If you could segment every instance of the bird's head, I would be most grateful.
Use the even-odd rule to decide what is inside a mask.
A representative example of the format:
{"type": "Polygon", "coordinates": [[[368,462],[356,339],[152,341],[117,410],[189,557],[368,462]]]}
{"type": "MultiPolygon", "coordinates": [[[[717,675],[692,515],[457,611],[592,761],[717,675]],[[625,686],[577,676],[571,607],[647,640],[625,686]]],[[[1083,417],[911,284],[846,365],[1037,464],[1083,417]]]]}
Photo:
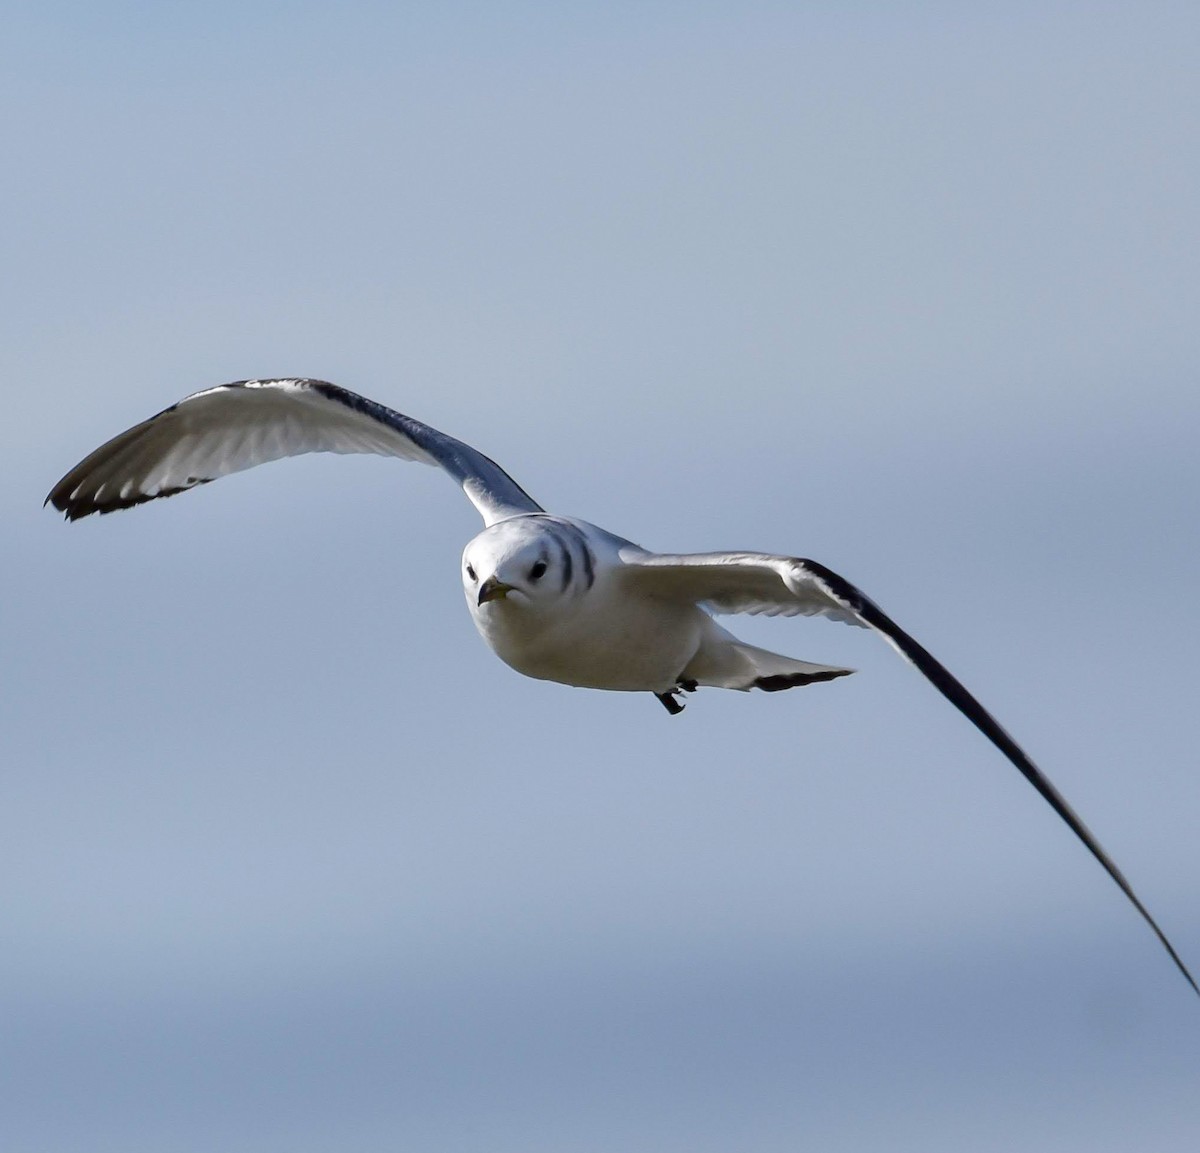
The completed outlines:
{"type": "Polygon", "coordinates": [[[560,598],[567,583],[562,551],[535,518],[518,517],[495,524],[473,539],[464,550],[462,572],[465,594],[473,612],[500,601],[520,606],[545,606],[560,598]]]}

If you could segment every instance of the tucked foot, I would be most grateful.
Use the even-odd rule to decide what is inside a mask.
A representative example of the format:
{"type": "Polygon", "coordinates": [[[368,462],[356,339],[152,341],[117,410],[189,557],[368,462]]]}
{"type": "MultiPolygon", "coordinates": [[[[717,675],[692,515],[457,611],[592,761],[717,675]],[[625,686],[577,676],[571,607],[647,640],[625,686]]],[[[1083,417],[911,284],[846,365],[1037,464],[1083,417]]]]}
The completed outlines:
{"type": "Polygon", "coordinates": [[[677,715],[684,711],[684,705],[677,700],[678,690],[673,690],[667,693],[656,693],[654,694],[672,716],[677,715]]]}
{"type": "Polygon", "coordinates": [[[666,693],[655,693],[657,697],[671,715],[677,715],[683,711],[685,706],[677,699],[681,692],[694,693],[699,686],[697,680],[680,677],[676,683],[677,687],[666,693]]]}

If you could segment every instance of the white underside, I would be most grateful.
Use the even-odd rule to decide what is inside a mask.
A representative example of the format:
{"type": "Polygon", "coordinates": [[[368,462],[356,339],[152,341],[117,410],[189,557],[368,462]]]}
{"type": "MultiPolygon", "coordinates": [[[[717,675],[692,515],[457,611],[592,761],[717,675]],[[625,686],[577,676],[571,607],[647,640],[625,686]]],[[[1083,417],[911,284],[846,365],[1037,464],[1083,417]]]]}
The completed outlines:
{"type": "Polygon", "coordinates": [[[700,685],[742,690],[751,689],[759,677],[850,671],[794,659],[743,643],[715,622],[708,613],[695,605],[666,603],[652,599],[605,597],[598,586],[589,597],[586,610],[576,605],[575,612],[536,619],[518,593],[477,607],[472,614],[481,634],[500,659],[525,676],[581,687],[622,691],[670,692],[682,678],[700,685]]]}

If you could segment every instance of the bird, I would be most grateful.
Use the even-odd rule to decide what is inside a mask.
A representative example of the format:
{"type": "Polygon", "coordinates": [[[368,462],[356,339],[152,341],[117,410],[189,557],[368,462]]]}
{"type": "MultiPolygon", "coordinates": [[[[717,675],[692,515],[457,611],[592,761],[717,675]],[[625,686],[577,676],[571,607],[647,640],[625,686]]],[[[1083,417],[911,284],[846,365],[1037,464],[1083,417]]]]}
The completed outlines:
{"type": "Polygon", "coordinates": [[[45,500],[70,521],[127,508],[169,496],[269,461],[314,452],[378,454],[438,466],[459,484],[484,521],[484,530],[466,544],[460,569],[467,606],[481,636],[501,661],[528,677],[593,689],[652,693],[672,717],[684,712],[683,698],[703,687],[774,692],[845,677],[854,670],[802,661],[745,643],[715,621],[716,615],[819,616],[874,631],[908,661],[1006,757],[1084,845],[1137,910],[1198,997],[1200,985],[1114,861],[1047,776],[959,680],[856,586],[815,560],[756,552],[656,553],[583,520],[548,513],[500,466],[476,449],[421,422],[329,381],[307,378],[240,380],[195,392],[108,441],[84,458],[54,486],[45,500]]]}

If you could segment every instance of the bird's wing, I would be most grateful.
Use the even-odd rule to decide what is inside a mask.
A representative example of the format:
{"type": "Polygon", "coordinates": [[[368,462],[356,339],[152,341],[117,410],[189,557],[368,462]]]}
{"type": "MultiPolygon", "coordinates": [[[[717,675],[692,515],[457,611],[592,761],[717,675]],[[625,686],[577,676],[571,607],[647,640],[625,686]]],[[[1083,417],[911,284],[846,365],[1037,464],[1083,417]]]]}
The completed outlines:
{"type": "Polygon", "coordinates": [[[269,461],[312,452],[361,453],[391,456],[441,467],[455,479],[489,525],[511,516],[542,510],[503,469],[475,449],[427,425],[334,384],[305,378],[234,382],[197,392],[110,440],[79,463],[52,490],[46,500],[72,520],[94,513],[107,513],[175,493],[269,461]]]}
{"type": "Polygon", "coordinates": [[[806,567],[812,562],[769,554],[736,552],[677,555],[651,553],[632,545],[621,549],[622,577],[651,595],[702,603],[719,614],[787,615],[823,615],[848,624],[869,628],[866,621],[844,600],[837,596],[806,567]]]}
{"type": "Polygon", "coordinates": [[[715,612],[778,615],[820,615],[873,629],[911,663],[1009,759],[1091,852],[1146,921],[1193,989],[1200,995],[1200,987],[1111,857],[1053,784],[977,699],[932,655],[850,582],[813,560],[754,553],[717,553],[686,555],[653,554],[630,545],[620,550],[620,578],[627,589],[652,597],[705,604],[715,612]]]}

